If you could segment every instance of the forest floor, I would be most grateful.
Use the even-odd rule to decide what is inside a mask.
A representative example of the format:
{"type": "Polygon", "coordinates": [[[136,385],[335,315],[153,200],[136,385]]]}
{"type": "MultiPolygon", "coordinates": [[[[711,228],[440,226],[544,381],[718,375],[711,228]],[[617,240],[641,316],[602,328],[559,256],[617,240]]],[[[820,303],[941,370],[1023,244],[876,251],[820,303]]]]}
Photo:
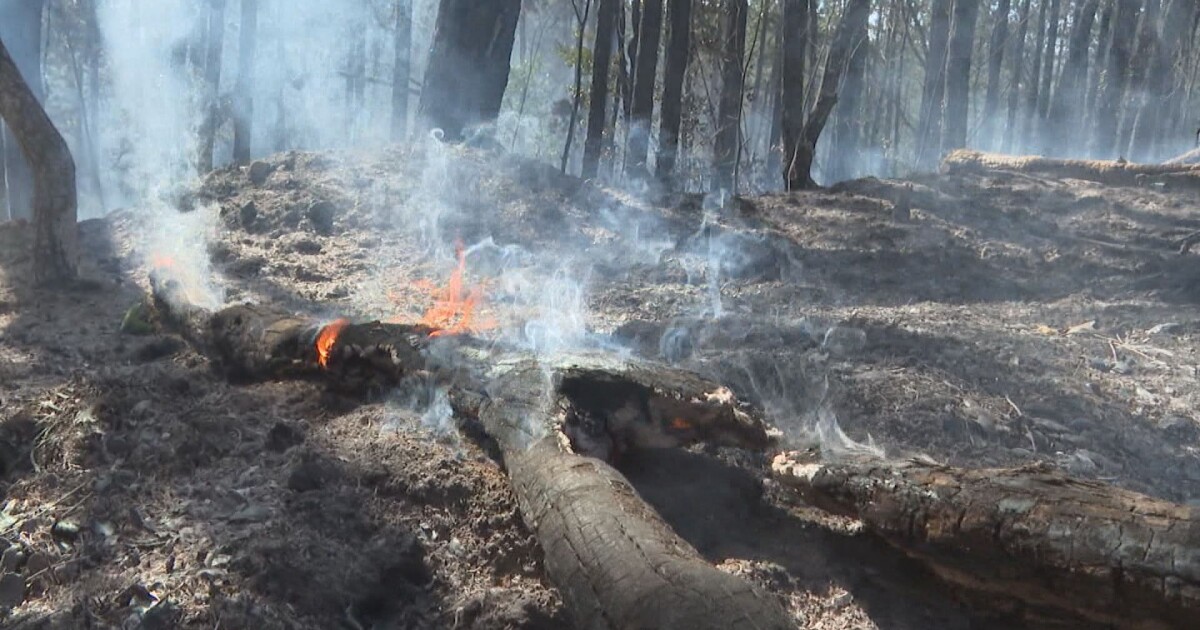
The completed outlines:
{"type": "MultiPolygon", "coordinates": [[[[1179,242],[1200,226],[1191,194],[1008,174],[922,177],[906,182],[863,179],[822,191],[727,200],[690,196],[650,200],[559,175],[552,168],[502,156],[441,148],[418,152],[281,154],[247,169],[219,170],[187,197],[191,218],[147,223],[144,208],[81,223],[87,285],[53,293],[28,288],[27,226],[0,225],[0,624],[12,628],[569,628],[499,466],[452,428],[435,394],[407,391],[374,403],[346,400],[311,382],[229,383],[181,340],[164,331],[121,332],[123,316],[146,294],[148,265],[167,266],[200,279],[210,261],[224,301],[267,300],[323,320],[338,316],[419,319],[455,268],[454,240],[467,245],[465,282],[484,289],[475,322],[482,331],[544,353],[586,345],[651,356],[702,371],[763,406],[794,447],[840,452],[877,448],[894,457],[922,454],[957,466],[1001,466],[1044,460],[1086,477],[1181,502],[1200,501],[1200,263],[1179,242]],[[207,241],[180,238],[188,221],[210,227],[207,241]]],[[[850,522],[826,517],[793,501],[755,470],[633,456],[622,469],[648,501],[714,564],[755,581],[781,597],[806,628],[1041,628],[1027,618],[996,616],[952,595],[926,572],[850,522]]]]}

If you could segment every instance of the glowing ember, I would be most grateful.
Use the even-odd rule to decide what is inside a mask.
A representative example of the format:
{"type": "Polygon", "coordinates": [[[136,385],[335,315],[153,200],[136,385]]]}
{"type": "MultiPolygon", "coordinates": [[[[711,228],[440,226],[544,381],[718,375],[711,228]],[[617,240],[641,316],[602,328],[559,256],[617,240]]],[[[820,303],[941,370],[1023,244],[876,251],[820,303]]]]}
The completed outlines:
{"type": "Polygon", "coordinates": [[[322,328],[318,335],[316,342],[316,348],[318,355],[318,362],[323,368],[327,368],[332,349],[338,337],[344,328],[350,324],[349,320],[340,318],[322,328]]]}
{"type": "MultiPolygon", "coordinates": [[[[423,315],[419,324],[436,329],[430,337],[475,332],[495,327],[495,322],[480,320],[478,310],[483,300],[483,286],[467,287],[464,278],[466,271],[466,251],[461,241],[456,243],[457,265],[444,287],[438,287],[429,281],[421,281],[414,283],[417,288],[429,292],[434,299],[434,303],[423,315]]],[[[397,301],[396,296],[392,296],[393,301],[397,301]]]]}
{"type": "Polygon", "coordinates": [[[152,265],[156,268],[173,268],[175,265],[175,261],[171,256],[159,254],[157,254],[152,257],[152,265]]]}
{"type": "Polygon", "coordinates": [[[670,428],[676,430],[688,430],[692,428],[692,426],[690,422],[682,418],[674,418],[670,424],[670,428]]]}

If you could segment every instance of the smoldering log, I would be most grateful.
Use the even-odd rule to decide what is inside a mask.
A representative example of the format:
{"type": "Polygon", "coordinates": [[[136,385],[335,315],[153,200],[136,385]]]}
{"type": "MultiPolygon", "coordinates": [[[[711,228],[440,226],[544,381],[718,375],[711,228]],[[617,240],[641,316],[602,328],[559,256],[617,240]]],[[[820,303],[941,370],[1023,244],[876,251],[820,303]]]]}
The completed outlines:
{"type": "Polygon", "coordinates": [[[1200,165],[1190,164],[1143,164],[1118,161],[1054,159],[1038,156],[1015,156],[960,149],[952,152],[942,161],[941,170],[945,173],[985,173],[989,171],[1006,171],[1046,177],[1080,179],[1115,186],[1144,186],[1157,185],[1176,190],[1200,190],[1200,165]]]}
{"type": "Polygon", "coordinates": [[[1182,506],[1096,482],[1070,478],[1046,466],[966,470],[920,462],[817,464],[781,453],[772,465],[776,478],[822,509],[860,519],[866,528],[922,562],[948,582],[1001,603],[1014,600],[1025,606],[1062,611],[1073,617],[1121,628],[1190,628],[1200,614],[1200,515],[1196,508],[1182,506]]]}
{"type": "Polygon", "coordinates": [[[181,333],[236,379],[319,378],[344,391],[364,393],[397,385],[409,376],[420,375],[446,387],[457,415],[473,417],[499,446],[523,517],[544,551],[548,577],[560,590],[577,626],[582,629],[669,628],[723,629],[732,627],[795,628],[794,622],[777,600],[743,579],[718,570],[675,533],[607,460],[633,448],[687,445],[703,441],[762,450],[774,441],[756,411],[716,384],[666,365],[631,365],[599,357],[580,356],[560,360],[551,365],[460,335],[437,337],[426,327],[383,323],[315,322],[270,307],[241,305],[210,313],[181,302],[168,281],[154,280],[155,302],[169,324],[189,328],[181,333]]]}

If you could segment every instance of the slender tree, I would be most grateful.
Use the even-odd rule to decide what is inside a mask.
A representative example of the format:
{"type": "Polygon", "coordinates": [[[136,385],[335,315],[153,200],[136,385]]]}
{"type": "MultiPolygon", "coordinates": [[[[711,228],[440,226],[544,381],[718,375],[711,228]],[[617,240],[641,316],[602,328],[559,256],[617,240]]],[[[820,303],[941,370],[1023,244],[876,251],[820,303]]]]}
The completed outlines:
{"type": "Polygon", "coordinates": [[[989,42],[986,92],[983,112],[984,134],[983,142],[994,149],[999,145],[999,132],[1000,128],[998,113],[1000,97],[1000,80],[1005,48],[1008,44],[1009,32],[1009,16],[1011,5],[1010,0],[999,0],[993,18],[994,22],[989,42]]]}
{"type": "Polygon", "coordinates": [[[213,157],[216,140],[216,133],[222,119],[222,109],[220,91],[226,0],[209,0],[207,14],[207,29],[204,68],[204,81],[206,105],[200,136],[200,154],[198,160],[198,169],[200,173],[210,172],[213,168],[213,157]]]}
{"type": "Polygon", "coordinates": [[[1018,135],[1020,88],[1024,79],[1024,52],[1025,42],[1028,31],[1031,0],[1023,0],[1018,14],[1017,33],[1012,42],[1013,50],[1010,62],[1012,76],[1007,105],[1007,116],[1004,145],[1007,152],[1015,152],[1019,141],[1018,135]]]}
{"type": "Polygon", "coordinates": [[[1047,152],[1054,155],[1065,155],[1074,145],[1072,141],[1078,133],[1078,115],[1072,117],[1071,110],[1076,110],[1085,97],[1085,82],[1088,72],[1088,54],[1092,31],[1098,6],[1098,0],[1084,0],[1077,4],[1072,16],[1073,29],[1069,39],[1067,56],[1057,90],[1055,91],[1049,117],[1051,123],[1047,127],[1048,139],[1047,152]]]}
{"type": "Polygon", "coordinates": [[[932,0],[920,112],[917,134],[917,163],[919,167],[926,168],[937,158],[936,154],[940,143],[941,132],[942,108],[945,86],[945,74],[950,30],[951,0],[932,0]]]}
{"type": "Polygon", "coordinates": [[[1092,154],[1102,158],[1114,158],[1118,156],[1118,130],[1119,118],[1127,84],[1127,76],[1133,40],[1133,29],[1120,27],[1134,23],[1138,9],[1138,0],[1115,0],[1115,10],[1113,17],[1112,39],[1110,44],[1107,67],[1096,107],[1096,123],[1093,127],[1092,154]]]}
{"type": "Polygon", "coordinates": [[[597,11],[597,24],[594,44],[587,130],[586,134],[582,164],[582,177],[591,179],[597,177],[605,132],[605,116],[609,90],[608,80],[612,64],[612,54],[614,47],[615,28],[620,6],[620,0],[599,0],[597,11]]]}
{"type": "Polygon", "coordinates": [[[747,0],[723,0],[723,39],[725,43],[722,53],[722,81],[718,109],[718,124],[714,141],[714,184],[716,188],[734,192],[733,188],[741,123],[740,117],[744,83],[743,61],[745,53],[748,7],[747,0]]]}
{"type": "Polygon", "coordinates": [[[1124,104],[1124,110],[1118,135],[1118,151],[1135,160],[1144,159],[1143,147],[1133,145],[1134,128],[1138,114],[1147,104],[1147,92],[1148,76],[1159,45],[1159,30],[1158,21],[1161,5],[1161,0],[1145,0],[1143,11],[1138,22],[1134,53],[1130,59],[1127,94],[1124,104]]]}
{"type": "Polygon", "coordinates": [[[390,130],[392,142],[400,142],[406,139],[408,130],[408,116],[411,73],[412,17],[413,8],[412,0],[396,0],[394,7],[395,16],[394,37],[394,55],[392,79],[392,105],[390,130]]]}
{"type": "Polygon", "coordinates": [[[679,138],[683,109],[682,104],[684,83],[690,56],[692,9],[692,0],[670,0],[668,4],[669,18],[669,35],[666,53],[662,95],[659,149],[656,162],[656,175],[665,183],[672,183],[679,151],[679,138]]]}
{"type": "Polygon", "coordinates": [[[238,77],[235,92],[233,159],[235,163],[242,164],[249,162],[251,157],[251,147],[253,112],[253,92],[255,84],[254,69],[256,58],[258,7],[259,0],[241,0],[241,29],[239,37],[238,77]]]}
{"type": "Polygon", "coordinates": [[[1099,25],[1096,43],[1096,50],[1095,61],[1091,66],[1084,106],[1085,110],[1083,118],[1088,129],[1095,121],[1095,109],[1101,83],[1107,63],[1111,39],[1111,26],[1114,9],[1114,0],[1104,0],[1099,19],[1099,25]]]}
{"type": "Polygon", "coordinates": [[[648,175],[648,159],[654,102],[654,92],[662,25],[663,5],[662,0],[642,0],[637,33],[636,54],[634,58],[633,86],[627,143],[626,172],[642,178],[648,175]]]}
{"type": "Polygon", "coordinates": [[[781,134],[783,153],[782,165],[785,190],[799,190],[808,183],[808,172],[802,173],[795,168],[801,143],[805,117],[804,107],[805,101],[804,89],[806,78],[805,61],[809,37],[809,0],[783,0],[783,23],[781,40],[782,56],[781,64],[782,72],[780,104],[781,134]]]}
{"type": "Polygon", "coordinates": [[[574,138],[575,130],[582,98],[583,53],[586,28],[591,9],[592,0],[582,0],[582,6],[579,0],[572,0],[572,6],[575,14],[577,26],[574,71],[574,85],[571,110],[567,127],[567,134],[560,160],[560,172],[566,173],[574,138]]]}
{"type": "Polygon", "coordinates": [[[851,50],[836,107],[836,115],[833,132],[832,152],[830,156],[827,181],[837,181],[853,178],[856,174],[856,166],[859,160],[859,146],[863,111],[862,102],[869,49],[869,43],[867,23],[865,21],[860,24],[856,22],[850,26],[861,30],[851,34],[851,50]]]}
{"type": "Polygon", "coordinates": [[[946,74],[944,134],[942,143],[943,151],[967,146],[968,118],[969,113],[971,64],[974,36],[979,10],[979,0],[954,0],[953,23],[950,39],[946,74]]]}
{"type": "Polygon", "coordinates": [[[1046,33],[1046,43],[1042,56],[1043,69],[1041,75],[1041,86],[1039,91],[1037,116],[1041,119],[1045,119],[1048,115],[1054,71],[1057,56],[1058,42],[1059,19],[1061,7],[1061,0],[1050,0],[1050,5],[1046,33]]]}
{"type": "Polygon", "coordinates": [[[1034,31],[1035,46],[1030,68],[1030,75],[1026,85],[1025,94],[1026,101],[1022,118],[1024,119],[1022,145],[1025,150],[1036,149],[1039,120],[1037,114],[1041,81],[1042,62],[1043,58],[1045,38],[1047,31],[1047,12],[1049,0],[1039,0],[1038,18],[1034,31]]]}

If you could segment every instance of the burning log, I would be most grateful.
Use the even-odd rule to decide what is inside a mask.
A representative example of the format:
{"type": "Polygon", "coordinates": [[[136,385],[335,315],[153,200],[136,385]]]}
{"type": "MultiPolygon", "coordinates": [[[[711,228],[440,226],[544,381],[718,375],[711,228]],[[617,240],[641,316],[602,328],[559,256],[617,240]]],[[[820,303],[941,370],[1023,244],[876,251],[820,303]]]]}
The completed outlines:
{"type": "Polygon", "coordinates": [[[912,461],[900,464],[868,463],[818,464],[800,462],[791,454],[777,455],[772,467],[777,479],[822,509],[859,518],[868,529],[925,564],[944,579],[970,593],[983,594],[991,605],[1016,602],[1026,607],[1056,610],[1090,621],[1122,628],[1158,628],[1191,627],[1200,612],[1200,517],[1195,510],[1096,482],[1071,479],[1046,467],[967,470],[912,461]]]}
{"type": "Polygon", "coordinates": [[[1200,189],[1200,165],[1190,164],[1140,164],[1118,161],[1051,159],[1038,156],[1012,156],[962,149],[951,152],[943,161],[940,169],[946,173],[984,173],[995,170],[1016,172],[1044,177],[1081,179],[1116,186],[1136,186],[1161,185],[1167,188],[1191,190],[1200,189]]]}
{"type": "Polygon", "coordinates": [[[609,464],[630,449],[709,443],[763,450],[774,442],[758,414],[719,385],[668,366],[627,364],[590,356],[567,357],[551,364],[460,334],[444,334],[429,326],[339,320],[321,325],[266,306],[238,305],[210,313],[188,304],[172,280],[151,276],[156,309],[191,342],[214,359],[232,379],[257,380],[292,377],[321,378],[342,391],[365,395],[387,391],[415,375],[445,387],[457,415],[478,423],[500,449],[524,519],[544,550],[547,571],[580,628],[792,628],[795,624],[777,600],[742,579],[714,568],[677,534],[640,497],[619,471],[609,464]]]}

